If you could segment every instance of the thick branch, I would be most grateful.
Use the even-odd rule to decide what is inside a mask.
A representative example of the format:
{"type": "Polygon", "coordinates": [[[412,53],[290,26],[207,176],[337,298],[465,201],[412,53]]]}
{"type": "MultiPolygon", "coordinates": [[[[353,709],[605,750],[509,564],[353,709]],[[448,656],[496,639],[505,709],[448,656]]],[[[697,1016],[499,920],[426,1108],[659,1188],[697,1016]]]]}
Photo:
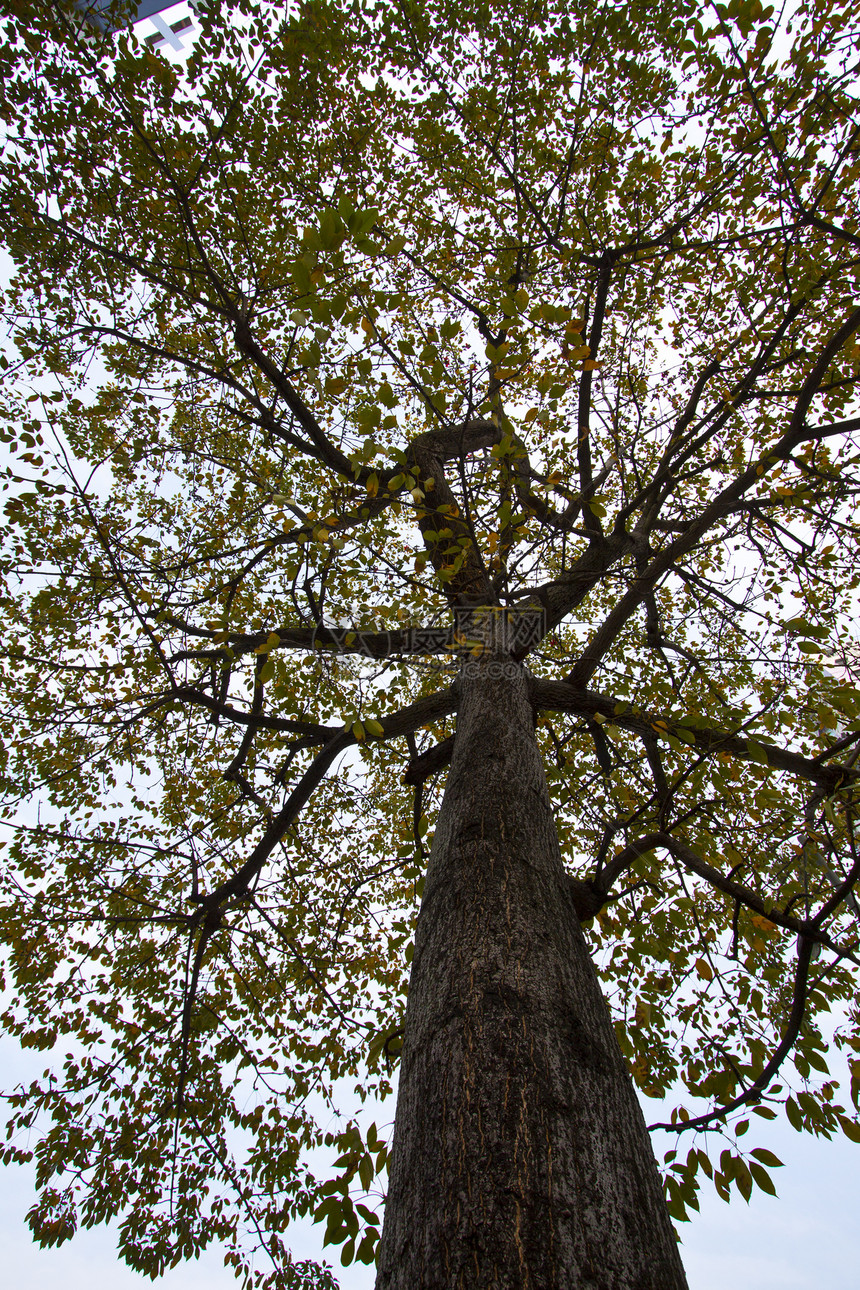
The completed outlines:
{"type": "Polygon", "coordinates": [[[721,1124],[731,1113],[759,1096],[767,1088],[796,1041],[803,1021],[808,993],[808,976],[812,949],[814,941],[811,937],[800,936],[791,1011],[781,1040],[773,1055],[757,1077],[742,1093],[727,1104],[699,1117],[678,1123],[656,1123],[648,1126],[649,1130],[662,1129],[679,1133],[691,1130],[708,1130],[712,1125],[721,1124]]]}
{"type": "Polygon", "coordinates": [[[246,320],[240,316],[234,319],[234,333],[237,346],[244,355],[252,361],[267,378],[313,443],[320,460],[342,477],[352,479],[354,475],[353,466],[349,460],[328,438],[312,413],[290,382],[263,351],[257,343],[246,320]]]}
{"type": "MultiPolygon", "coordinates": [[[[591,397],[594,368],[583,367],[579,383],[577,411],[577,456],[580,485],[583,495],[587,495],[593,488],[590,436],[591,397]]],[[[616,256],[615,252],[605,251],[601,257],[594,311],[588,338],[589,350],[592,360],[600,344],[612,272],[616,256]]],[[[603,530],[600,521],[592,511],[587,509],[583,511],[584,525],[591,534],[598,534],[603,530]]]]}
{"type": "Polygon", "coordinates": [[[835,356],[860,326],[860,309],[855,309],[826,344],[803,386],[787,432],[717,496],[683,534],[652,560],[646,569],[635,578],[629,590],[618,602],[590,641],[568,679],[575,685],[585,686],[643,598],[675,564],[694,549],[708,530],[733,511],[740,499],[760,478],[769,465],[788,456],[803,442],[842,432],[841,425],[814,429],[806,426],[805,421],[810,404],[835,356]]]}
{"type": "MultiPolygon", "coordinates": [[[[201,901],[201,908],[193,920],[200,923],[212,911],[220,909],[226,902],[246,892],[267,859],[292,825],[338,755],[357,741],[350,730],[342,729],[330,734],[324,745],[302,776],[286,802],[246,861],[236,872],[201,901]]],[[[381,720],[383,735],[379,738],[392,738],[404,735],[453,712],[457,706],[458,688],[454,685],[424,698],[381,720]]]]}
{"type": "Polygon", "coordinates": [[[451,653],[456,649],[454,625],[435,627],[412,627],[387,631],[377,631],[321,624],[310,627],[285,626],[253,633],[232,633],[189,624],[171,614],[161,620],[193,636],[209,640],[221,648],[196,652],[185,651],[172,657],[173,661],[197,657],[222,657],[227,645],[234,655],[250,653],[267,643],[273,635],[278,637],[277,643],[272,644],[271,649],[294,649],[305,651],[323,649],[342,654],[357,654],[376,659],[416,654],[427,655],[451,653]]]}
{"type": "Polygon", "coordinates": [[[180,686],[166,698],[165,703],[179,700],[203,707],[219,717],[253,729],[267,729],[285,733],[297,734],[316,742],[322,743],[336,734],[338,729],[312,723],[267,715],[258,710],[243,711],[226,702],[222,703],[205,692],[190,686],[180,686]]]}
{"type": "Polygon", "coordinates": [[[462,557],[459,568],[442,583],[450,605],[476,603],[493,604],[495,596],[471,529],[447,480],[444,468],[445,462],[497,441],[500,431],[493,422],[471,422],[460,428],[432,431],[417,437],[409,446],[407,462],[420,477],[422,490],[428,495],[417,513],[418,523],[436,572],[443,573],[462,557]]]}
{"type": "Polygon", "coordinates": [[[612,698],[593,691],[581,689],[565,681],[551,681],[535,678],[532,687],[532,701],[536,709],[571,712],[584,717],[602,716],[621,728],[641,736],[652,735],[662,738],[673,736],[704,754],[725,753],[742,760],[761,763],[763,756],[771,768],[785,771],[814,782],[832,792],[847,784],[856,782],[860,773],[853,768],[823,765],[820,760],[807,758],[769,743],[745,739],[728,731],[717,728],[702,729],[667,720],[654,714],[633,710],[619,712],[620,704],[612,698]]]}
{"type": "Polygon", "coordinates": [[[432,775],[443,769],[450,763],[453,752],[455,738],[453,735],[410,759],[402,782],[411,785],[419,785],[432,775]]]}
{"type": "Polygon", "coordinates": [[[634,553],[636,546],[636,537],[623,533],[612,533],[595,537],[587,547],[563,575],[536,588],[530,595],[531,600],[538,602],[545,612],[545,631],[550,632],[585,599],[612,565],[624,556],[634,553]]]}
{"type": "MultiPolygon", "coordinates": [[[[811,919],[797,919],[764,900],[747,886],[727,877],[700,857],[694,850],[669,833],[662,831],[642,836],[627,846],[604,867],[598,879],[589,884],[595,894],[602,896],[604,904],[613,884],[639,857],[659,848],[669,851],[689,872],[694,873],[741,905],[776,925],[801,937],[806,938],[856,962],[856,956],[852,950],[847,950],[820,929],[821,916],[811,919]]],[[[834,907],[831,899],[827,907],[834,907]]]]}

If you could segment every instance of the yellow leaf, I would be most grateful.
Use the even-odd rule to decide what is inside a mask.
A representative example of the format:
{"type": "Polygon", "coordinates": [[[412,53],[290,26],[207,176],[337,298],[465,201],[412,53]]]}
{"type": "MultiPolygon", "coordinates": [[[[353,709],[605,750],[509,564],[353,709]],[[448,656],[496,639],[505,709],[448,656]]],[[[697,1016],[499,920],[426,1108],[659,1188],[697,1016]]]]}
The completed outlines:
{"type": "Polygon", "coordinates": [[[756,928],[766,933],[771,933],[775,931],[775,926],[770,920],[763,916],[756,914],[750,915],[750,920],[756,928]]]}

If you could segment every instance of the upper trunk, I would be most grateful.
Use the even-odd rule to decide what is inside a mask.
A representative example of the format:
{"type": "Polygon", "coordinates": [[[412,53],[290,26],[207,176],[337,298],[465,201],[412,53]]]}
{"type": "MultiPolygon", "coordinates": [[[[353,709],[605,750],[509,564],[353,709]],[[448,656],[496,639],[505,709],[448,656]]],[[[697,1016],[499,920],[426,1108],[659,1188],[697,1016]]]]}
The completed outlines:
{"type": "Polygon", "coordinates": [[[431,854],[416,934],[377,1290],[446,1287],[618,1290],[684,1290],[686,1282],[641,1111],[622,1058],[582,933],[570,900],[529,702],[527,673],[515,664],[486,661],[464,668],[454,754],[431,854]]]}

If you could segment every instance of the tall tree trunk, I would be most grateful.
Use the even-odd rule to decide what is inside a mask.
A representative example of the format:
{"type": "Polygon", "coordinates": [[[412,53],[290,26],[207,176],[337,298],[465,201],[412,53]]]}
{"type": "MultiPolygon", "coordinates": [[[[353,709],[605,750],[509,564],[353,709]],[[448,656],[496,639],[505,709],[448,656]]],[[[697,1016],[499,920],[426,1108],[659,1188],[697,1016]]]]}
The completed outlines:
{"type": "Polygon", "coordinates": [[[463,674],[454,753],[428,870],[415,941],[377,1290],[469,1287],[484,1290],[684,1290],[686,1282],[647,1131],[566,885],[559,845],[534,728],[526,672],[514,664],[480,663],[463,674]]]}

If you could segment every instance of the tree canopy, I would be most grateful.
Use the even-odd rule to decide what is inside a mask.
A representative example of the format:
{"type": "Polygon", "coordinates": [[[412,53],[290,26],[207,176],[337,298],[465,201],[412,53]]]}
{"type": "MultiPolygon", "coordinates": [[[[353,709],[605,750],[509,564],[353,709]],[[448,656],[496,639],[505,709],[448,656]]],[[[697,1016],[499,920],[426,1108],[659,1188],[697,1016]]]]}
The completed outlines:
{"type": "Polygon", "coordinates": [[[665,1186],[672,1217],[685,1220],[706,1175],[722,1197],[772,1189],[770,1153],[755,1144],[756,1116],[860,1141],[856,789],[860,743],[860,659],[852,629],[858,588],[860,164],[856,6],[846,0],[617,3],[445,0],[206,5],[188,60],[174,64],[136,39],[119,4],[114,35],[87,20],[83,5],[25,0],[3,19],[1,227],[14,268],[4,295],[2,689],[4,1028],[50,1062],[43,1078],[8,1093],[7,1162],[36,1157],[39,1198],[29,1222],[43,1245],[118,1218],[124,1259],[152,1276],[219,1239],[238,1273],[270,1286],[333,1286],[329,1270],[290,1259],[288,1221],[313,1212],[345,1262],[375,1257],[388,1132],[338,1108],[392,1092],[424,869],[453,742],[458,667],[503,626],[529,671],[540,744],[571,887],[633,1077],[646,1098],[671,1100],[665,1186]]]}

